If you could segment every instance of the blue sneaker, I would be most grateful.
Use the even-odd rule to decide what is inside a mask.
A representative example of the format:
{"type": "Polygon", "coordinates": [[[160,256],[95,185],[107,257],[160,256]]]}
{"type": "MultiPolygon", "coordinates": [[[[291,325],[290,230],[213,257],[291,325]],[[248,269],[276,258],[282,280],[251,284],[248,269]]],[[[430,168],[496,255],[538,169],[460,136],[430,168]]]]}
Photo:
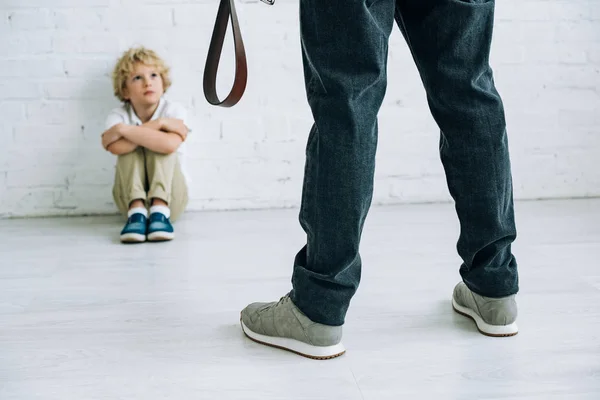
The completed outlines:
{"type": "Polygon", "coordinates": [[[174,230],[169,218],[162,213],[158,212],[155,212],[150,214],[149,220],[148,233],[147,237],[149,241],[155,242],[160,241],[166,241],[174,239],[174,230]]]}
{"type": "Polygon", "coordinates": [[[126,224],[121,232],[120,237],[121,242],[126,243],[140,243],[146,241],[147,225],[147,218],[144,214],[138,213],[133,213],[128,219],[126,224]]]}

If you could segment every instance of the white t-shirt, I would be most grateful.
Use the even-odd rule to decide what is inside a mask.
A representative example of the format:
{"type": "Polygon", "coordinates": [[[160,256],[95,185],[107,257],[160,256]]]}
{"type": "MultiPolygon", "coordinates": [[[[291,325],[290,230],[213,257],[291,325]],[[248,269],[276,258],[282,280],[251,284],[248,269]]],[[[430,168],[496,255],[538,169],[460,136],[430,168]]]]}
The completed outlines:
{"type": "MultiPolygon", "coordinates": [[[[180,104],[168,100],[163,97],[159,100],[159,105],[150,120],[155,120],[159,118],[172,118],[182,120],[188,128],[189,134],[192,130],[188,122],[187,113],[186,109],[180,104]]],[[[135,112],[130,103],[125,103],[123,106],[116,108],[111,111],[106,119],[105,131],[120,123],[139,126],[142,125],[142,122],[135,112]]],[[[189,184],[189,178],[185,168],[185,151],[186,143],[182,142],[177,151],[182,172],[187,183],[189,184]]]]}

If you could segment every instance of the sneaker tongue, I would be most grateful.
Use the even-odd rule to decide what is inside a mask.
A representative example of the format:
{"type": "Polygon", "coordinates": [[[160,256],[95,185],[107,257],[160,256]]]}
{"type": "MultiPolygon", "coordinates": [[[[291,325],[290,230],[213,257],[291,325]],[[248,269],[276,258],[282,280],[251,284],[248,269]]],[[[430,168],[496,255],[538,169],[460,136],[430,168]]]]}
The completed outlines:
{"type": "Polygon", "coordinates": [[[150,217],[152,223],[153,222],[164,222],[168,221],[168,217],[165,215],[161,213],[157,212],[158,213],[152,213],[150,217]]]}
{"type": "Polygon", "coordinates": [[[140,223],[145,221],[146,217],[143,214],[139,213],[133,213],[129,218],[129,222],[132,223],[140,222],[140,223]]]}
{"type": "Polygon", "coordinates": [[[150,209],[150,214],[160,213],[166,216],[166,218],[169,218],[170,216],[170,210],[168,207],[164,206],[152,206],[150,209]]]}

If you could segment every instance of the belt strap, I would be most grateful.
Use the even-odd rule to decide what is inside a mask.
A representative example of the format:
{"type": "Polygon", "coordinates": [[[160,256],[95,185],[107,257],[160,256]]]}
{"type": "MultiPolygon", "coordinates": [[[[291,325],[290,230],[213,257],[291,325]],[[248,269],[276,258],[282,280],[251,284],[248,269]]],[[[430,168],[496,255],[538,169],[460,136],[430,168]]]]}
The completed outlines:
{"type": "Polygon", "coordinates": [[[226,107],[230,107],[236,104],[241,98],[245,90],[247,81],[247,63],[244,45],[239,27],[234,0],[220,0],[220,3],[209,48],[205,66],[203,82],[204,93],[207,100],[211,105],[226,107]],[[235,55],[235,76],[232,88],[228,96],[223,100],[219,100],[216,90],[216,83],[218,67],[221,55],[229,18],[231,19],[234,43],[235,55]]]}
{"type": "MultiPolygon", "coordinates": [[[[220,2],[212,36],[206,61],[203,80],[203,86],[205,97],[209,103],[216,106],[231,107],[238,103],[245,91],[247,80],[247,63],[244,45],[237,17],[234,0],[220,0],[220,2]],[[231,22],[234,42],[235,60],[235,76],[233,85],[229,94],[224,100],[219,100],[216,90],[216,83],[218,68],[228,24],[228,18],[231,22]]],[[[261,0],[266,3],[272,5],[275,0],[261,0]]]]}

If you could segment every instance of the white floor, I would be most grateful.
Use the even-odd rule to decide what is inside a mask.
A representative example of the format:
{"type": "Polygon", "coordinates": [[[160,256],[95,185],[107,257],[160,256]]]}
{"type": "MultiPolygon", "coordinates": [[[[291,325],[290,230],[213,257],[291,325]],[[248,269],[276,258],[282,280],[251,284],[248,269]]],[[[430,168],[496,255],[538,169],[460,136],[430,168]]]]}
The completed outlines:
{"type": "Polygon", "coordinates": [[[275,300],[288,291],[293,256],[303,243],[296,210],[189,214],[176,227],[177,239],[170,243],[121,246],[117,241],[122,222],[116,217],[18,220],[0,220],[0,400],[59,399],[349,399],[600,399],[600,200],[517,203],[519,238],[513,249],[520,263],[521,279],[519,336],[498,339],[481,336],[471,321],[450,311],[450,294],[459,277],[455,245],[458,225],[451,205],[428,205],[373,208],[366,224],[362,249],[364,263],[363,282],[348,314],[344,340],[348,353],[332,361],[315,361],[256,344],[243,337],[238,324],[240,310],[250,301],[275,300]]]}

